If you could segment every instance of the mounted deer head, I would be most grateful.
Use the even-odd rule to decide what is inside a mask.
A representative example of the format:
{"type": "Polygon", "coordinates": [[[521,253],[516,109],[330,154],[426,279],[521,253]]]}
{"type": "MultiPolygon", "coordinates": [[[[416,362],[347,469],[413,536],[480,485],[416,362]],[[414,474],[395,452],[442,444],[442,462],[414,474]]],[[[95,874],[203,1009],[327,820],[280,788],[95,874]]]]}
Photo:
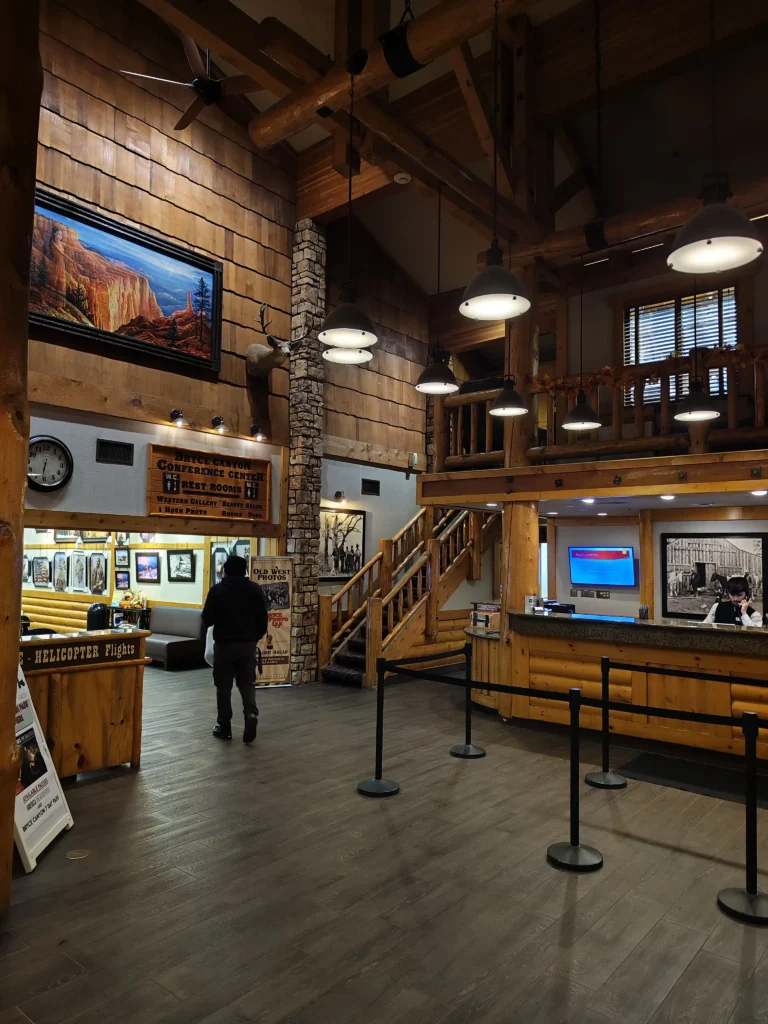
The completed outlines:
{"type": "Polygon", "coordinates": [[[267,344],[254,343],[248,346],[246,353],[246,367],[248,375],[254,377],[266,377],[273,369],[282,365],[290,353],[289,343],[272,336],[268,331],[271,321],[266,320],[268,306],[265,302],[260,308],[259,317],[262,331],[266,337],[267,344]]]}

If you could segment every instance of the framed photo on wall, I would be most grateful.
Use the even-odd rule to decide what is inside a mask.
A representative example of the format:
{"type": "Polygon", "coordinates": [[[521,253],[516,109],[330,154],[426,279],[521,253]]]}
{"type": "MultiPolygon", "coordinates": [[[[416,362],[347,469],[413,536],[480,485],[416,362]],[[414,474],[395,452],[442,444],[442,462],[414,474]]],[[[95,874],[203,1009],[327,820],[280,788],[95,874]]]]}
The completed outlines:
{"type": "Polygon", "coordinates": [[[365,564],[365,511],[359,510],[320,508],[320,579],[324,582],[344,581],[349,579],[365,564]]]}
{"type": "Polygon", "coordinates": [[[115,574],[115,590],[129,590],[131,585],[130,582],[130,572],[125,570],[120,570],[116,569],[115,574]]]}
{"type": "Polygon", "coordinates": [[[137,582],[148,584],[160,584],[160,557],[159,552],[136,552],[136,576],[137,582]]]}
{"type": "Polygon", "coordinates": [[[195,579],[195,552],[191,549],[168,549],[167,557],[168,581],[178,583],[193,583],[195,579]]]}
{"type": "Polygon", "coordinates": [[[80,532],[84,543],[105,543],[109,541],[112,533],[99,530],[90,531],[84,530],[80,532]]]}
{"type": "Polygon", "coordinates": [[[250,570],[250,541],[241,539],[236,541],[232,548],[231,554],[245,558],[250,570]]]}
{"type": "Polygon", "coordinates": [[[102,552],[94,552],[89,559],[89,588],[91,592],[96,595],[101,595],[107,590],[107,558],[102,552]]]}
{"type": "Polygon", "coordinates": [[[74,543],[81,537],[81,531],[68,529],[54,529],[54,543],[74,543]]]}
{"type": "Polygon", "coordinates": [[[30,561],[27,555],[24,553],[22,561],[22,583],[29,582],[30,574],[30,561]]]}
{"type": "Polygon", "coordinates": [[[115,568],[130,568],[130,550],[127,548],[121,547],[123,548],[115,548],[115,568]]]}
{"type": "Polygon", "coordinates": [[[71,573],[71,585],[73,590],[83,592],[88,591],[88,580],[87,557],[84,551],[76,549],[72,552],[70,565],[71,573]]]}
{"type": "Polygon", "coordinates": [[[115,537],[115,542],[117,546],[124,547],[130,547],[130,534],[126,532],[116,532],[115,537]]]}
{"type": "Polygon", "coordinates": [[[229,556],[227,549],[223,547],[215,547],[211,553],[211,561],[210,584],[212,586],[217,583],[221,582],[223,574],[223,566],[229,556]]]}
{"type": "Polygon", "coordinates": [[[102,349],[107,345],[116,355],[134,354],[137,360],[149,355],[162,362],[217,372],[220,367],[222,303],[222,263],[114,219],[62,197],[38,188],[35,203],[30,278],[29,323],[44,330],[44,340],[79,342],[102,349]]]}
{"type": "Polygon", "coordinates": [[[51,581],[51,565],[50,560],[46,557],[34,557],[32,563],[33,586],[48,587],[51,581]]]}
{"type": "Polygon", "coordinates": [[[58,551],[54,554],[53,563],[53,576],[54,590],[58,592],[65,592],[69,584],[69,558],[65,551],[58,551]]]}
{"type": "Polygon", "coordinates": [[[765,611],[763,594],[766,559],[768,552],[768,535],[756,533],[729,533],[662,534],[660,539],[662,575],[662,614],[668,618],[703,620],[714,603],[724,595],[728,579],[734,576],[742,576],[746,578],[751,593],[750,604],[763,615],[765,611]]]}

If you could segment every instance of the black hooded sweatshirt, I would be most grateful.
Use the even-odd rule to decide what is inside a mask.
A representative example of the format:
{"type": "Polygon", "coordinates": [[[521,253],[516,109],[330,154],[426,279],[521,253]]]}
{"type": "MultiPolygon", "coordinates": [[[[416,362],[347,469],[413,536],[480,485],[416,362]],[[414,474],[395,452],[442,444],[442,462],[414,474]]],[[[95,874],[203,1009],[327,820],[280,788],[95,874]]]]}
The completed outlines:
{"type": "Polygon", "coordinates": [[[203,622],[206,628],[214,626],[213,638],[215,643],[233,643],[256,642],[262,638],[267,631],[268,619],[266,603],[260,586],[246,577],[225,576],[220,583],[214,585],[209,591],[202,614],[203,622]]]}

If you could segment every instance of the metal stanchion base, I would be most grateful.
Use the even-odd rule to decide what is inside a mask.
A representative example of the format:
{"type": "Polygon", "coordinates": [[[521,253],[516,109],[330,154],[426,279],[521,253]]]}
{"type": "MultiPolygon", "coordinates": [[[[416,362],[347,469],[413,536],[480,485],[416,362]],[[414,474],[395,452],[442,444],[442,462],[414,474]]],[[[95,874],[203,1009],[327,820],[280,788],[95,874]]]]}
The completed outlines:
{"type": "Polygon", "coordinates": [[[600,869],[603,864],[603,858],[601,853],[592,847],[580,845],[576,846],[566,842],[552,844],[547,851],[547,859],[549,863],[559,868],[576,872],[588,872],[600,869]]]}
{"type": "Polygon", "coordinates": [[[616,772],[610,771],[596,771],[585,774],[585,782],[589,785],[596,788],[618,789],[627,787],[627,779],[616,772]]]}
{"type": "Polygon", "coordinates": [[[768,925],[768,896],[761,893],[753,894],[747,893],[745,889],[729,888],[719,892],[717,899],[718,905],[723,912],[736,919],[746,923],[761,925],[768,925]]]}
{"type": "Polygon", "coordinates": [[[400,789],[399,783],[395,781],[387,779],[378,779],[372,778],[363,780],[358,784],[357,789],[360,794],[371,797],[384,797],[394,795],[398,793],[400,789]]]}
{"type": "Polygon", "coordinates": [[[451,748],[450,752],[451,756],[463,759],[474,759],[481,758],[486,756],[486,750],[483,748],[474,744],[460,744],[451,748]]]}

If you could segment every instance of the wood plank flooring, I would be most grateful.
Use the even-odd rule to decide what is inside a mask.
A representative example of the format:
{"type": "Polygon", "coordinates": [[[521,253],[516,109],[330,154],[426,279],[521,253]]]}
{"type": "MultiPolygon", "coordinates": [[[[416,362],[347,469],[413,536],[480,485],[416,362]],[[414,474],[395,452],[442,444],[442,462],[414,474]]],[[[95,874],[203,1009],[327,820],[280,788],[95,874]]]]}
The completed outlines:
{"type": "MultiPolygon", "coordinates": [[[[212,740],[214,697],[208,670],[146,673],[144,752],[141,772],[115,769],[67,786],[76,825],[42,859],[35,873],[15,878],[13,910],[0,927],[0,1024],[129,1024],[610,1024],[751,1024],[768,1021],[768,931],[738,925],[718,913],[717,890],[743,880],[743,808],[735,804],[633,781],[625,792],[582,791],[582,838],[604,852],[605,868],[585,877],[560,873],[545,863],[549,843],[567,838],[568,784],[567,738],[562,732],[515,727],[477,714],[474,739],[489,748],[486,760],[465,762],[448,757],[448,747],[462,739],[461,692],[429,683],[387,686],[385,773],[402,783],[399,796],[378,802],[358,797],[354,786],[373,769],[374,697],[321,685],[261,692],[260,736],[252,747],[212,740]],[[86,860],[66,860],[70,849],[89,849],[86,860]]],[[[768,868],[768,812],[761,811],[761,863],[768,868]]],[[[586,743],[585,767],[597,761],[597,747],[586,743]]]]}

